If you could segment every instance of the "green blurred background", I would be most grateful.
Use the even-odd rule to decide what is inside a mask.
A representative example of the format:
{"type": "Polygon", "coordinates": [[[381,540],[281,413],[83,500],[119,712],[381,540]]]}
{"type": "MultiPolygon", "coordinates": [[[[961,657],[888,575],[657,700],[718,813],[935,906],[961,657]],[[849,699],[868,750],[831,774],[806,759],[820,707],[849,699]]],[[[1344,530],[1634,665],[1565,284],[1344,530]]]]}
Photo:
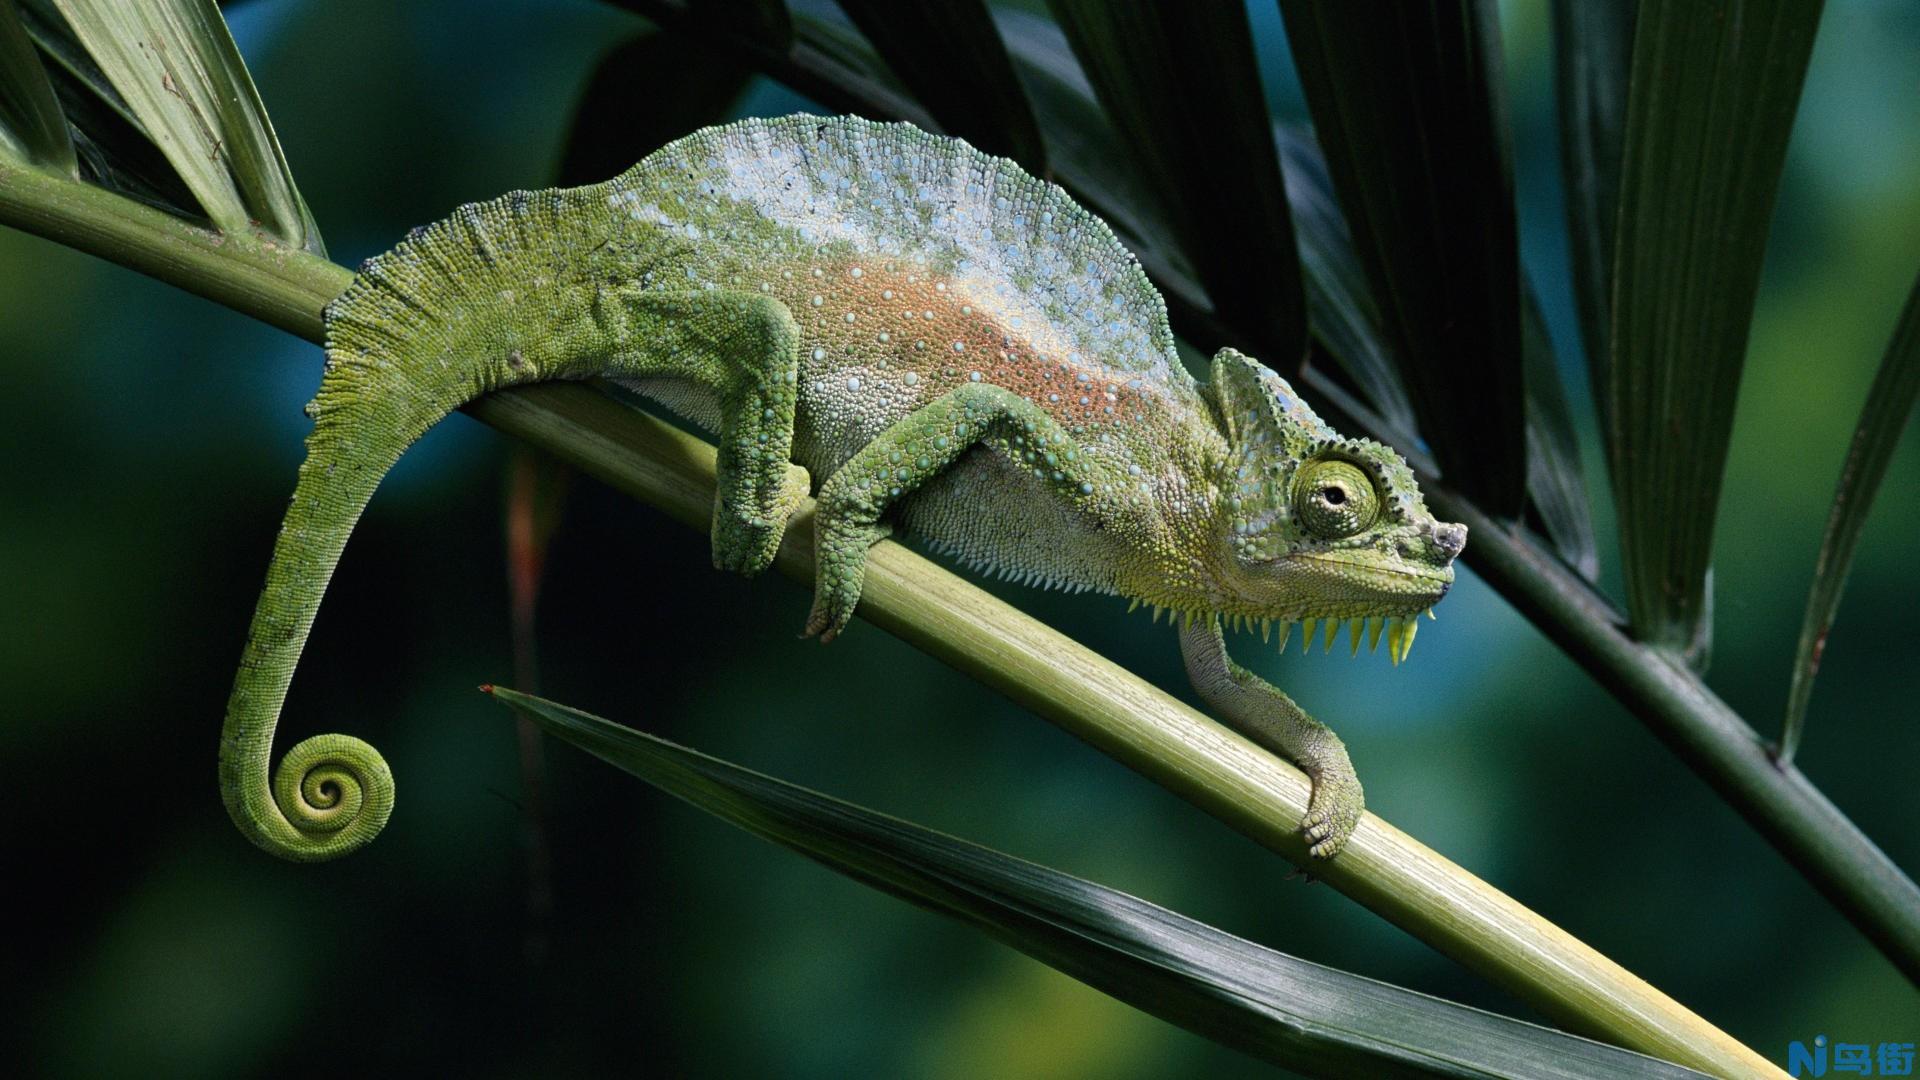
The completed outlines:
{"type": "MultiPolygon", "coordinates": [[[[530,920],[514,727],[473,685],[511,677],[501,518],[505,443],[471,420],[450,420],[401,463],[351,545],[295,685],[284,738],[341,729],[383,748],[402,785],[395,822],[366,853],[322,868],[277,863],[246,845],[225,821],[212,777],[219,715],[304,436],[320,350],[174,289],[17,233],[0,231],[0,667],[10,699],[0,736],[9,932],[0,1067],[54,1075],[465,1072],[480,1075],[1222,1076],[1267,1071],[992,943],[715,822],[561,746],[549,747],[553,917],[530,920]]],[[[543,687],[550,695],[756,768],[1114,885],[1299,956],[1524,1017],[1526,1008],[1327,888],[1288,879],[1289,865],[1053,728],[868,626],[827,650],[796,640],[808,597],[782,580],[742,581],[707,570],[706,539],[589,483],[575,484],[555,544],[541,612],[543,687]]],[[[1343,732],[1378,812],[1780,1062],[1789,1039],[1920,1039],[1920,997],[1828,905],[1628,715],[1469,573],[1404,668],[1373,659],[1243,656],[1343,732]]],[[[1775,730],[1824,511],[1862,397],[1920,256],[1920,6],[1905,0],[1829,0],[1782,189],[1718,530],[1715,689],[1766,732],[1775,730]]],[[[463,201],[552,183],[578,96],[599,57],[649,25],[592,0],[251,0],[228,15],[335,259],[351,264],[463,201]]],[[[1909,437],[1886,479],[1816,691],[1802,767],[1910,873],[1920,866],[1920,731],[1912,698],[1920,451],[1909,437]]],[[[1545,0],[1502,5],[1525,257],[1547,303],[1596,492],[1604,492],[1567,284],[1545,0]]],[[[1008,598],[1189,700],[1171,637],[1114,601],[1001,590],[1008,598]]],[[[1304,118],[1274,7],[1250,4],[1276,110],[1304,118]]],[[[757,81],[734,107],[743,116],[809,107],[782,87],[757,81]]]]}

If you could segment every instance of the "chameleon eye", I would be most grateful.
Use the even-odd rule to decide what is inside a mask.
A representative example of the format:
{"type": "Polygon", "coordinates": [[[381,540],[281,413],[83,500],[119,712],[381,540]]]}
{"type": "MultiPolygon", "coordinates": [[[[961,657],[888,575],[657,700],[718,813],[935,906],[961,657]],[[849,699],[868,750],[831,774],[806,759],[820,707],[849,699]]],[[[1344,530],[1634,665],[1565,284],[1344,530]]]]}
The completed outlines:
{"type": "Polygon", "coordinates": [[[1296,478],[1294,499],[1297,518],[1309,533],[1323,539],[1340,539],[1360,533],[1373,524],[1378,514],[1378,496],[1372,480],[1363,470],[1346,461],[1326,460],[1308,464],[1296,478]]]}

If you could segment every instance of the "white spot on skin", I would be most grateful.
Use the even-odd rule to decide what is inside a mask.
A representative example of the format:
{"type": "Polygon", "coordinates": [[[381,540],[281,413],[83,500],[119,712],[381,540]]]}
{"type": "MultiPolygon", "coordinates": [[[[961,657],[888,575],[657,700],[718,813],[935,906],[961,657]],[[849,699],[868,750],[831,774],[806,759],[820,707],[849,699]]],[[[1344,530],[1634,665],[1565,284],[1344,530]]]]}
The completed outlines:
{"type": "Polygon", "coordinates": [[[918,385],[919,381],[919,375],[914,372],[908,372],[904,377],[905,383],[910,386],[918,385]]]}
{"type": "Polygon", "coordinates": [[[969,373],[969,380],[976,383],[981,382],[983,377],[979,371],[973,371],[969,373]]]}
{"type": "Polygon", "coordinates": [[[823,348],[815,348],[812,353],[812,358],[817,361],[826,359],[827,351],[823,348]]]}
{"type": "Polygon", "coordinates": [[[855,314],[851,312],[845,314],[844,319],[846,323],[851,324],[855,322],[855,314]]]}
{"type": "Polygon", "coordinates": [[[892,289],[883,290],[882,299],[891,301],[894,297],[894,293],[892,289]]]}
{"type": "Polygon", "coordinates": [[[963,352],[965,348],[964,342],[960,341],[954,341],[952,347],[955,352],[963,352]]]}
{"type": "Polygon", "coordinates": [[[863,271],[860,267],[856,266],[850,269],[850,276],[854,278],[859,278],[863,276],[863,271]]]}
{"type": "Polygon", "coordinates": [[[847,388],[852,391],[857,391],[861,389],[862,382],[859,376],[852,376],[847,379],[847,388]]]}
{"type": "Polygon", "coordinates": [[[816,295],[812,297],[810,302],[812,306],[819,307],[824,304],[824,297],[820,295],[816,295]]]}

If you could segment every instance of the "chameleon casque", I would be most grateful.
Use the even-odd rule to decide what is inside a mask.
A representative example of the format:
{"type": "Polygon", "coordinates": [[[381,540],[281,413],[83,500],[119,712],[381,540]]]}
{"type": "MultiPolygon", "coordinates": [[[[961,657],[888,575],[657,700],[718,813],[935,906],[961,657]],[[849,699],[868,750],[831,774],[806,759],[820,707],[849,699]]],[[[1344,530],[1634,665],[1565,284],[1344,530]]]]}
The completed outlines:
{"type": "Polygon", "coordinates": [[[1301,765],[1313,782],[1303,833],[1313,856],[1334,856],[1362,815],[1363,793],[1340,739],[1278,691],[1229,659],[1225,628],[1279,623],[1282,649],[1294,621],[1330,645],[1345,620],[1352,650],[1386,630],[1395,663],[1411,648],[1418,616],[1447,593],[1466,528],[1433,520],[1402,457],[1379,443],[1336,435],[1278,375],[1230,348],[1220,351],[1203,386],[1183,370],[1158,292],[1104,223],[1012,163],[906,125],[798,115],[707,128],[663,148],[611,182],[469,204],[369,262],[325,314],[325,375],[308,412],[315,422],[232,691],[221,744],[220,783],[232,819],[261,848],[309,862],[347,854],[379,833],[393,807],[393,779],[381,755],[357,738],[323,734],[298,743],[273,770],[272,739],[294,668],[342,548],[377,483],[410,444],[464,402],[498,388],[544,380],[612,378],[708,429],[719,438],[712,547],[715,566],[751,575],[769,566],[794,507],[809,492],[790,460],[818,480],[816,595],[804,633],[831,641],[856,610],[868,548],[899,525],[962,564],[1039,586],[1114,593],[1174,614],[1186,667],[1200,695],[1243,733],[1301,765]]]}

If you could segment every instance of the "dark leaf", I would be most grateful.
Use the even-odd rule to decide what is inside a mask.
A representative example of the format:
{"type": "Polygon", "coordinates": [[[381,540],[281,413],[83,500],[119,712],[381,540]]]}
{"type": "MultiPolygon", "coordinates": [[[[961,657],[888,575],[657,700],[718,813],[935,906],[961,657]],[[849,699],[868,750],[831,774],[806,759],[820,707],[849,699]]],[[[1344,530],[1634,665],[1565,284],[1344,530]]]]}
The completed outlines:
{"type": "Polygon", "coordinates": [[[0,4],[0,156],[72,174],[77,166],[74,149],[65,119],[46,69],[29,36],[16,6],[9,0],[0,4]]]}
{"type": "Polygon", "coordinates": [[[572,126],[557,179],[562,186],[594,183],[616,176],[665,143],[725,118],[753,75],[753,70],[737,51],[719,48],[701,37],[654,32],[614,47],[598,64],[573,115],[572,126]]]}
{"type": "Polygon", "coordinates": [[[1820,548],[1801,632],[1778,757],[1790,762],[1801,736],[1806,710],[1830,628],[1833,624],[1857,543],[1880,484],[1920,392],[1920,276],[1916,280],[1870,389],[1840,475],[1820,548]]]}
{"type": "Polygon", "coordinates": [[[992,17],[983,0],[950,0],[938,4],[902,3],[897,0],[840,0],[840,5],[895,73],[947,132],[964,138],[985,152],[1013,158],[1036,175],[1046,175],[1046,150],[1032,111],[992,17]]]}
{"type": "Polygon", "coordinates": [[[1710,639],[1707,578],[1722,478],[1768,228],[1789,135],[1822,6],[1818,0],[1643,0],[1636,20],[1622,161],[1609,361],[1599,387],[1618,517],[1630,617],[1641,640],[1679,652],[1697,667],[1705,665],[1710,639]]]}
{"type": "Polygon", "coordinates": [[[1526,468],[1516,226],[1499,65],[1500,53],[1491,0],[1459,0],[1374,4],[1280,0],[1286,29],[1321,146],[1426,440],[1447,481],[1492,513],[1517,518],[1525,497],[1526,468]]]}
{"type": "Polygon", "coordinates": [[[1351,379],[1380,418],[1400,435],[1395,441],[1409,440],[1416,429],[1415,418],[1347,226],[1337,204],[1323,156],[1310,131],[1298,125],[1275,124],[1275,135],[1280,151],[1293,220],[1297,230],[1309,315],[1314,332],[1342,371],[1351,379]]]}
{"type": "Polygon", "coordinates": [[[1051,20],[1030,12],[1003,7],[995,11],[996,23],[1014,61],[1047,142],[1055,177],[1115,229],[1164,290],[1176,293],[1193,303],[1204,302],[1193,269],[1179,246],[1159,198],[1152,193],[1101,106],[1063,31],[1051,20]]]}
{"type": "Polygon", "coordinates": [[[1572,279],[1589,373],[1599,398],[1609,358],[1608,333],[1611,312],[1610,293],[1630,55],[1637,0],[1553,0],[1553,29],[1561,156],[1571,248],[1572,279]]]}
{"type": "Polygon", "coordinates": [[[554,735],[724,820],[912,904],[953,917],[1131,1005],[1257,1057],[1310,1075],[1340,1077],[1689,1077],[1702,1075],[1665,1062],[1311,963],[1268,949],[1119,891],[813,792],[542,699],[495,687],[491,693],[554,735]]]}
{"type": "Polygon", "coordinates": [[[792,19],[785,0],[686,0],[685,6],[694,17],[750,39],[760,47],[774,53],[785,53],[792,48],[794,33],[792,19]]]}
{"type": "Polygon", "coordinates": [[[1235,345],[1264,354],[1271,365],[1291,374],[1304,358],[1307,328],[1298,257],[1287,202],[1244,5],[1236,0],[1198,0],[1180,5],[1107,3],[1102,0],[1050,0],[1050,5],[1123,142],[1124,149],[1150,183],[1177,228],[1179,241],[1224,322],[1257,336],[1252,340],[1211,342],[1210,346],[1235,345]]]}

